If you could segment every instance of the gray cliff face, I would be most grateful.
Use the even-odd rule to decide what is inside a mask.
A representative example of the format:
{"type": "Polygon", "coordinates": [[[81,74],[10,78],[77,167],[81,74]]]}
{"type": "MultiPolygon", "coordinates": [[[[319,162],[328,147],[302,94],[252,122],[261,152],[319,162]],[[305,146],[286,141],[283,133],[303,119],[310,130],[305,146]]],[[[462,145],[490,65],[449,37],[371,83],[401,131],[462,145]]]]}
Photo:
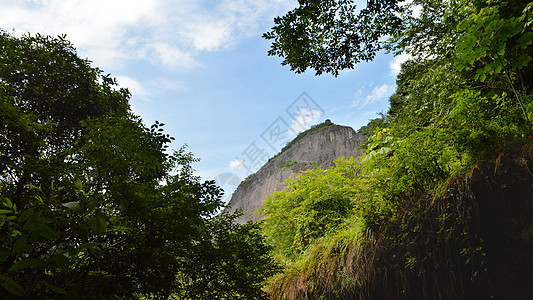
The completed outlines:
{"type": "Polygon", "coordinates": [[[242,209],[243,215],[236,220],[241,224],[251,220],[256,220],[260,218],[256,213],[261,208],[261,204],[263,200],[275,192],[283,189],[281,183],[287,180],[291,176],[299,174],[301,170],[305,170],[317,167],[325,169],[335,164],[332,162],[339,157],[361,156],[362,152],[357,148],[364,140],[363,136],[359,135],[350,127],[336,125],[322,129],[304,138],[299,142],[267,163],[258,171],[249,178],[241,183],[233,194],[229,204],[228,212],[233,213],[238,209],[242,209]]]}

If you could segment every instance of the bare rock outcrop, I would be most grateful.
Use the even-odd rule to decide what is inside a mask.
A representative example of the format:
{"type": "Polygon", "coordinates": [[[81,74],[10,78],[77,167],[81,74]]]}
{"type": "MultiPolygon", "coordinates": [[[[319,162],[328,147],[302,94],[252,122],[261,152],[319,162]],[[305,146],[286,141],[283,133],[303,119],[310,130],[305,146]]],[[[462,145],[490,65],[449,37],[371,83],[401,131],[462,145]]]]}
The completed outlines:
{"type": "Polygon", "coordinates": [[[298,175],[301,171],[316,167],[325,169],[333,165],[333,161],[340,157],[344,157],[348,158],[352,156],[356,157],[361,155],[362,153],[359,147],[364,140],[363,136],[356,133],[351,127],[336,125],[324,128],[305,137],[297,143],[272,159],[267,163],[263,167],[240,184],[233,194],[230,201],[227,209],[229,213],[233,213],[238,209],[242,209],[243,215],[238,218],[236,222],[243,223],[260,218],[256,213],[261,207],[261,204],[264,199],[275,192],[283,189],[281,183],[287,180],[290,176],[298,175]]]}

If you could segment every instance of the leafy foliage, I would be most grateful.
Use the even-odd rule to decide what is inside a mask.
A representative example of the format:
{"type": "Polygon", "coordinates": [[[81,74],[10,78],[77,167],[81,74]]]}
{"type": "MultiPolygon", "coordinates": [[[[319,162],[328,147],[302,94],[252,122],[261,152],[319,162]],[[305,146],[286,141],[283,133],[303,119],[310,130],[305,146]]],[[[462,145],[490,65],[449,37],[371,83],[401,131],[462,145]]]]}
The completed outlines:
{"type": "MultiPolygon", "coordinates": [[[[333,174],[345,174],[340,166],[324,171],[315,171],[287,181],[285,190],[264,201],[263,225],[268,242],[277,250],[278,259],[287,266],[282,274],[276,275],[269,287],[269,293],[275,299],[334,299],[361,298],[380,299],[397,298],[430,299],[485,298],[510,294],[523,296],[531,293],[531,278],[522,267],[504,268],[516,278],[525,278],[514,284],[499,284],[492,280],[505,261],[515,263],[517,259],[510,252],[522,252],[517,248],[505,248],[514,243],[530,250],[531,240],[511,236],[505,229],[486,224],[497,222],[502,227],[511,226],[520,232],[521,228],[512,218],[529,214],[532,201],[529,189],[522,186],[533,179],[530,172],[533,106],[532,73],[533,41],[531,14],[532,4],[519,1],[421,1],[391,9],[387,13],[396,13],[401,22],[382,45],[396,53],[408,51],[414,58],[404,64],[398,77],[396,93],[390,98],[389,112],[360,130],[368,136],[365,154],[357,160],[346,162],[354,172],[338,181],[332,179],[333,174]],[[341,217],[313,218],[309,216],[336,216],[337,202],[321,195],[330,190],[350,192],[343,206],[350,210],[341,217]],[[318,200],[329,209],[316,210],[311,204],[318,200]],[[414,5],[420,5],[420,16],[411,15],[414,5]],[[515,214],[502,212],[503,205],[509,205],[515,214]],[[505,191],[514,194],[513,202],[509,204],[505,191]],[[313,231],[308,228],[325,228],[329,230],[313,231]],[[314,233],[303,237],[301,232],[314,233]],[[500,289],[489,289],[497,284],[500,289]]],[[[324,7],[353,10],[352,3],[331,1],[326,4],[312,6],[312,2],[300,2],[300,6],[281,20],[294,20],[282,29],[299,28],[301,22],[314,29],[309,35],[290,31],[310,45],[331,34],[331,27],[311,27],[332,15],[324,7]],[[297,15],[307,17],[289,19],[297,15]]],[[[324,66],[317,63],[313,55],[293,47],[291,62],[306,61],[299,66],[314,67],[318,74],[324,66]]],[[[332,57],[329,72],[334,73],[352,65],[336,63],[349,56],[331,50],[332,57]]],[[[334,34],[338,36],[348,35],[357,28],[359,15],[353,13],[352,29],[334,34]]],[[[350,49],[362,56],[366,53],[355,46],[350,49]]],[[[382,34],[382,28],[376,27],[374,36],[382,34]]],[[[288,52],[273,53],[288,58],[288,52]]],[[[521,262],[530,266],[528,258],[521,262]]],[[[273,49],[283,45],[274,43],[273,49]]]]}
{"type": "Polygon", "coordinates": [[[280,167],[282,170],[285,169],[291,168],[293,166],[299,164],[299,162],[295,160],[288,160],[286,161],[281,161],[280,163],[280,167]]]}
{"type": "Polygon", "coordinates": [[[129,109],[129,91],[117,87],[115,80],[76,55],[74,47],[63,37],[35,36],[25,35],[18,39],[1,30],[0,33],[0,147],[0,297],[12,299],[18,297],[37,299],[51,298],[108,299],[140,297],[163,298],[192,296],[203,278],[197,276],[204,273],[210,275],[209,287],[231,299],[260,299],[263,295],[260,287],[264,277],[276,271],[276,265],[269,259],[268,250],[253,225],[233,225],[231,217],[212,217],[221,207],[221,190],[212,182],[203,182],[194,174],[191,164],[197,160],[183,148],[171,154],[165,150],[173,139],[163,131],[164,124],[157,122],[148,128],[129,109]],[[216,263],[223,269],[208,269],[216,263]],[[230,254],[226,250],[231,248],[238,251],[230,254]],[[197,268],[205,271],[197,274],[197,268]]]}
{"type": "Polygon", "coordinates": [[[371,135],[378,130],[382,128],[386,122],[386,118],[385,118],[384,114],[380,114],[380,118],[371,119],[368,124],[364,125],[357,130],[357,133],[364,136],[368,136],[367,137],[371,135]]]}
{"type": "Polygon", "coordinates": [[[279,270],[277,265],[270,255],[271,248],[265,245],[264,238],[261,234],[258,224],[251,222],[238,226],[234,221],[239,215],[235,214],[230,216],[223,214],[210,221],[208,225],[209,231],[195,247],[196,256],[184,262],[186,266],[186,273],[181,273],[187,280],[181,282],[184,286],[182,296],[177,298],[182,299],[266,299],[261,286],[267,278],[273,275],[279,270]]]}
{"type": "Polygon", "coordinates": [[[337,0],[329,1],[308,0],[299,2],[299,6],[284,16],[275,18],[275,25],[271,31],[263,35],[264,39],[273,40],[269,55],[276,55],[284,58],[282,65],[289,65],[292,71],[301,73],[310,68],[314,69],[317,75],[324,73],[330,73],[337,76],[340,69],[353,68],[356,63],[373,59],[378,51],[383,47],[381,38],[401,29],[401,21],[396,14],[402,11],[398,0],[379,1],[373,0],[367,2],[367,7],[358,11],[355,1],[337,0]]]}
{"type": "Polygon", "coordinates": [[[354,205],[351,200],[355,191],[351,183],[356,175],[356,170],[353,166],[353,159],[347,161],[341,160],[336,161],[336,167],[325,170],[315,169],[304,171],[302,175],[288,180],[284,183],[285,187],[284,191],[276,193],[263,202],[263,209],[259,212],[266,216],[261,221],[261,225],[270,243],[283,260],[293,260],[312,243],[319,238],[339,228],[351,213],[354,205]]]}

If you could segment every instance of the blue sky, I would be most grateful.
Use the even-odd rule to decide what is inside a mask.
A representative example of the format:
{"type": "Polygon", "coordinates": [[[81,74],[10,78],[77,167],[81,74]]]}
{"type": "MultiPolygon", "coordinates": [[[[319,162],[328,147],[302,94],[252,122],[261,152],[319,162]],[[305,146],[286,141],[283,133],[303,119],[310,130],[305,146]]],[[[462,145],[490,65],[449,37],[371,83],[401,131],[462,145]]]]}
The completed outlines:
{"type": "Polygon", "coordinates": [[[176,138],[172,148],[178,148],[185,144],[201,161],[194,165],[198,175],[207,180],[219,179],[229,195],[238,181],[257,169],[265,159],[276,154],[284,143],[294,137],[297,132],[329,118],[336,124],[351,126],[357,129],[388,108],[388,98],[393,92],[400,63],[406,58],[381,54],[373,62],[358,64],[354,70],[344,71],[336,78],[329,75],[315,76],[312,70],[304,74],[294,74],[286,67],[280,65],[281,58],[266,56],[270,44],[260,36],[273,26],[273,18],[286,12],[298,3],[294,0],[226,0],[210,1],[196,0],[0,0],[0,27],[19,35],[26,32],[54,35],[67,34],[67,39],[73,42],[81,57],[88,57],[94,65],[116,77],[121,86],[129,88],[132,93],[132,109],[149,125],[157,120],[165,124],[166,131],[176,138]],[[236,175],[229,182],[230,174],[236,175]]]}

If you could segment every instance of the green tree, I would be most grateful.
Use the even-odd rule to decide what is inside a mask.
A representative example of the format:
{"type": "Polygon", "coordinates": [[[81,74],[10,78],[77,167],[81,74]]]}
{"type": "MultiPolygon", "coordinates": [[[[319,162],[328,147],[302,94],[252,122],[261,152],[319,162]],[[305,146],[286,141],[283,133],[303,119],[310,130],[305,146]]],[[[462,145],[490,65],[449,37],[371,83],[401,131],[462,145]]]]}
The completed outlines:
{"type": "Polygon", "coordinates": [[[251,222],[241,225],[234,223],[239,214],[229,215],[224,213],[208,222],[208,232],[194,247],[195,256],[185,262],[185,267],[182,274],[188,279],[182,282],[184,291],[178,299],[248,299],[252,300],[267,299],[262,287],[267,279],[279,270],[278,264],[273,259],[271,255],[271,247],[267,246],[258,224],[251,222]]]}
{"type": "Polygon", "coordinates": [[[273,42],[268,54],[279,56],[284,58],[282,65],[289,65],[292,71],[301,73],[310,68],[314,69],[317,75],[324,73],[330,73],[337,76],[339,71],[347,68],[351,69],[359,62],[372,60],[375,56],[384,46],[383,37],[394,33],[402,29],[402,22],[398,15],[404,9],[400,6],[401,0],[389,0],[385,1],[375,0],[367,1],[367,6],[359,11],[353,0],[332,0],[328,1],[314,0],[299,1],[299,6],[282,17],[274,18],[275,25],[270,32],[264,34],[263,37],[273,42]]]}
{"type": "Polygon", "coordinates": [[[308,0],[299,2],[298,7],[283,16],[275,18],[275,25],[270,32],[265,33],[263,37],[272,42],[268,55],[283,57],[282,65],[289,65],[292,71],[300,73],[310,68],[315,70],[316,74],[329,73],[337,76],[340,70],[353,68],[359,62],[372,60],[380,50],[385,49],[395,53],[408,52],[416,57],[427,58],[438,56],[447,57],[454,54],[457,45],[465,55],[466,63],[472,65],[480,56],[497,61],[488,64],[484,73],[503,69],[497,57],[503,55],[502,49],[513,50],[505,52],[520,58],[510,67],[515,69],[524,67],[528,60],[524,50],[529,44],[529,36],[528,29],[531,24],[531,7],[527,1],[513,0],[496,5],[489,1],[465,1],[417,0],[407,3],[398,0],[378,1],[367,1],[366,7],[360,8],[352,1],[328,1],[308,0]],[[469,48],[474,46],[476,38],[481,41],[479,48],[472,56],[464,52],[464,47],[469,48]],[[412,14],[414,8],[420,11],[419,15],[412,14]],[[497,52],[487,54],[487,49],[497,52]],[[500,51],[500,55],[491,55],[500,51]],[[509,38],[511,43],[506,43],[509,38]]]}
{"type": "Polygon", "coordinates": [[[283,262],[292,261],[311,244],[318,239],[340,228],[347,217],[351,215],[356,204],[353,200],[356,191],[354,180],[357,175],[356,163],[353,158],[347,160],[336,160],[336,166],[326,170],[316,169],[305,171],[299,176],[290,178],[284,183],[285,189],[264,200],[261,212],[265,217],[260,222],[268,241],[274,248],[283,262]]]}
{"type": "MultiPolygon", "coordinates": [[[[403,65],[397,80],[397,91],[390,99],[390,110],[380,119],[374,120],[360,131],[367,134],[366,151],[359,161],[360,172],[350,183],[324,178],[313,183],[314,173],[288,181],[305,192],[289,189],[265,201],[265,235],[287,263],[287,268],[273,280],[268,290],[273,299],[322,299],[411,298],[415,299],[458,298],[485,298],[506,293],[487,289],[495,272],[485,266],[500,260],[498,254],[520,250],[493,243],[490,250],[484,249],[486,239],[502,240],[497,230],[483,232],[479,223],[506,222],[494,208],[508,204],[503,196],[490,205],[485,198],[497,199],[493,190],[471,194],[477,183],[471,183],[477,173],[481,181],[492,182],[491,174],[516,172],[501,166],[505,156],[516,158],[518,152],[522,162],[530,160],[533,110],[532,85],[533,65],[532,4],[527,1],[442,1],[417,0],[399,6],[400,1],[380,1],[386,12],[375,12],[375,17],[392,12],[394,17],[366,28],[359,23],[377,2],[368,1],[368,10],[357,11],[352,1],[299,1],[299,7],[276,20],[276,27],[264,37],[274,41],[269,55],[278,55],[298,73],[312,67],[318,74],[328,72],[334,75],[382,49],[396,53],[407,52],[414,57],[403,65]],[[344,217],[345,227],[330,221],[331,231],[327,233],[309,230],[306,221],[315,214],[329,214],[302,203],[313,203],[326,190],[351,189],[352,212],[344,217]],[[350,45],[342,41],[368,32],[371,46],[350,45]],[[307,247],[301,247],[300,229],[318,234],[307,247]],[[449,278],[449,273],[468,274],[467,278],[449,278]],[[414,8],[421,10],[419,15],[411,14],[414,8]],[[296,183],[313,182],[303,187],[296,183]]],[[[532,205],[530,193],[512,198],[517,207],[532,205]]],[[[530,282],[524,280],[516,294],[531,294],[530,282]]],[[[521,189],[526,178],[506,178],[521,189]]],[[[516,278],[530,278],[521,268],[513,268],[516,278]]]]}
{"type": "Polygon", "coordinates": [[[23,35],[20,39],[0,30],[0,206],[0,298],[55,298],[84,299],[131,298],[138,294],[161,299],[185,293],[191,287],[183,283],[195,280],[197,274],[188,269],[193,261],[204,268],[212,261],[197,245],[205,244],[208,249],[218,249],[218,244],[241,249],[266,258],[257,261],[263,265],[255,269],[251,259],[233,260],[226,258],[227,252],[218,251],[217,259],[223,261],[226,273],[239,274],[246,271],[248,281],[227,287],[223,278],[236,278],[217,272],[211,274],[216,279],[211,288],[239,289],[238,296],[246,299],[248,294],[261,295],[260,285],[264,276],[276,268],[268,260],[267,249],[248,226],[227,225],[223,234],[215,235],[216,224],[224,224],[212,218],[221,207],[221,190],[212,181],[202,182],[193,172],[191,165],[196,159],[183,148],[172,153],[165,151],[172,139],[162,128],[164,124],[158,122],[147,128],[138,116],[133,115],[129,108],[129,91],[118,87],[115,80],[76,55],[74,47],[63,37],[23,35]],[[249,239],[230,238],[241,232],[249,239]]]}

